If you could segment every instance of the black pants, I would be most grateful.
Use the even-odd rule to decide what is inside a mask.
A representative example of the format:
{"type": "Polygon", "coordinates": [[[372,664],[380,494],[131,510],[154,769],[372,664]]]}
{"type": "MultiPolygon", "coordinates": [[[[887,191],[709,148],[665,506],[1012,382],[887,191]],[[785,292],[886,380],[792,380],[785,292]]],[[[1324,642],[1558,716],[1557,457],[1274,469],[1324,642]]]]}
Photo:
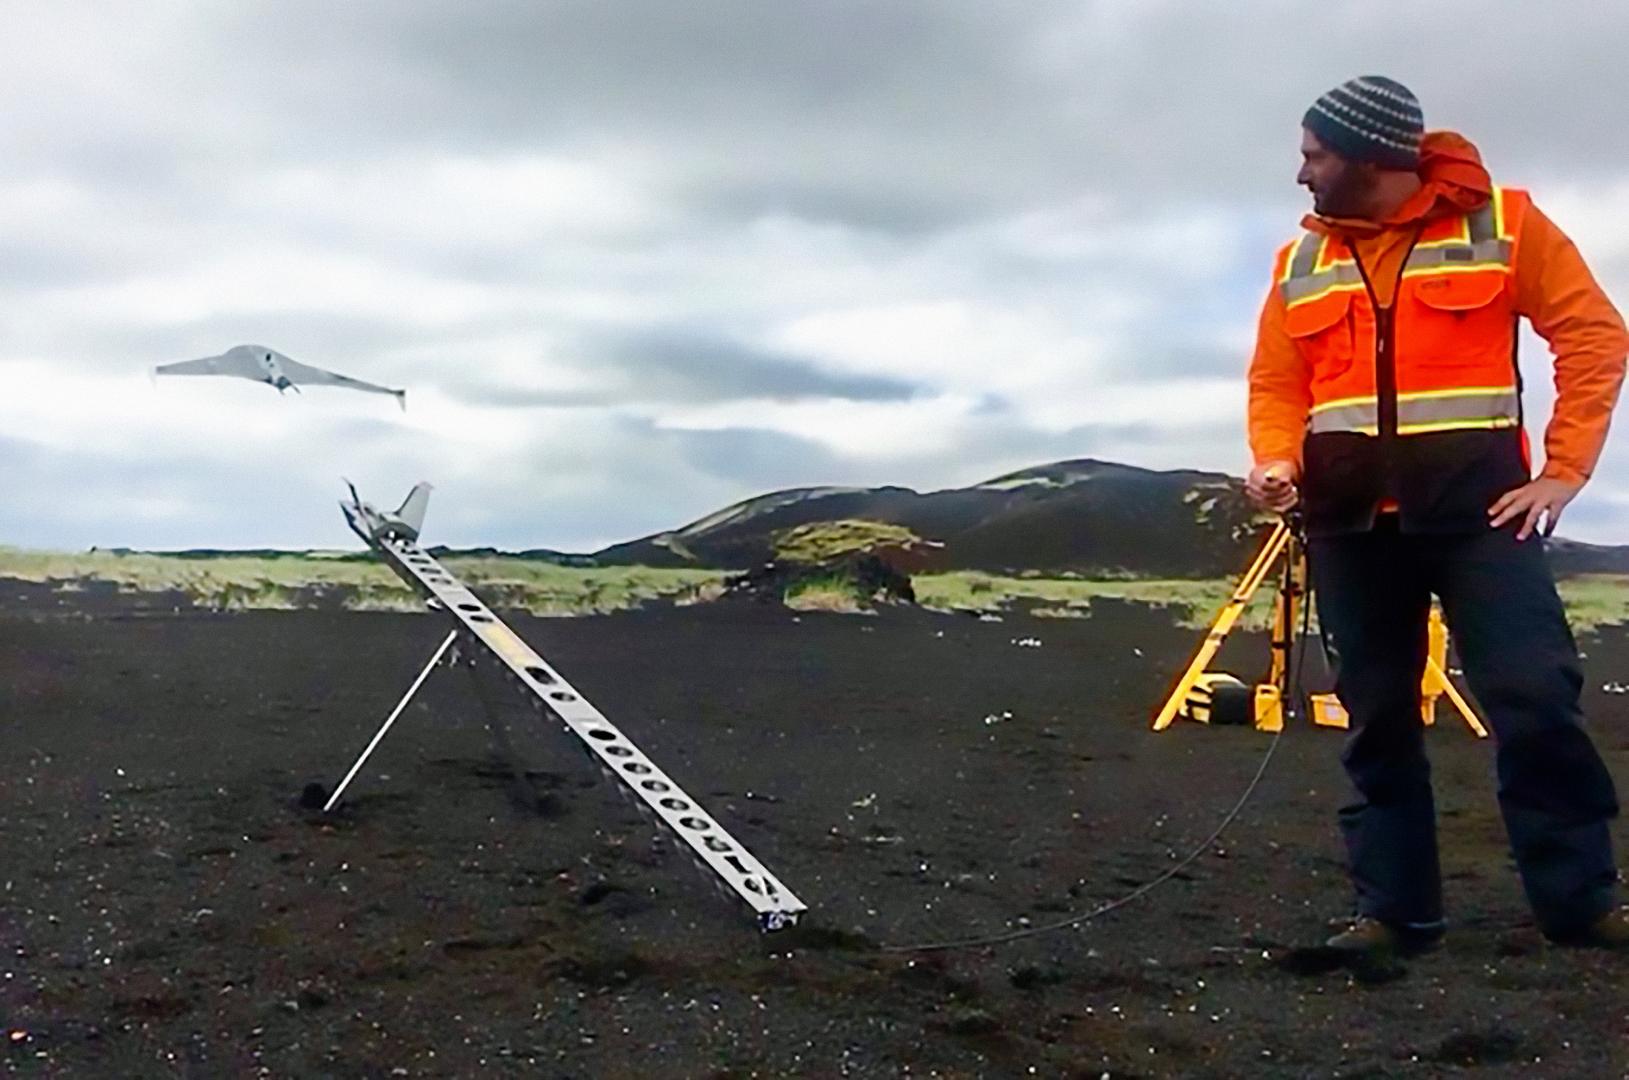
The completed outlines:
{"type": "Polygon", "coordinates": [[[1357,796],[1339,812],[1360,913],[1417,929],[1441,926],[1443,918],[1435,813],[1420,704],[1431,594],[1439,596],[1470,688],[1497,741],[1498,799],[1527,896],[1543,931],[1557,937],[1585,926],[1613,906],[1616,876],[1608,824],[1618,811],[1613,781],[1581,723],[1579,697],[1582,681],[1575,646],[1539,538],[1516,542],[1513,528],[1448,535],[1401,535],[1387,514],[1373,531],[1311,540],[1309,554],[1320,619],[1338,654],[1337,692],[1353,724],[1342,759],[1357,796]]]}

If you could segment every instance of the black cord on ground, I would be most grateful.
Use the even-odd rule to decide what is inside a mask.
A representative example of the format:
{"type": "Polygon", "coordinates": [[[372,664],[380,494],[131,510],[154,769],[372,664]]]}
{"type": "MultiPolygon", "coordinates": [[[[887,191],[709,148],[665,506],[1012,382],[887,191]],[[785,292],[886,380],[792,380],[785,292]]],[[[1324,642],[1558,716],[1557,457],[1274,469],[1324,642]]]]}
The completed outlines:
{"type": "MultiPolygon", "coordinates": [[[[1084,912],[1046,923],[994,934],[959,939],[906,944],[880,945],[879,951],[891,953],[924,953],[994,946],[1079,926],[1133,903],[1184,871],[1208,851],[1237,818],[1256,791],[1278,747],[1287,723],[1275,733],[1255,773],[1243,793],[1212,833],[1177,863],[1154,878],[1121,897],[1084,912]]],[[[1281,703],[1289,720],[1301,715],[1300,703],[1307,636],[1310,624],[1310,591],[1303,582],[1301,624],[1298,650],[1293,639],[1289,645],[1295,652],[1286,700],[1281,703]]],[[[1295,568],[1292,564],[1288,572],[1293,575],[1295,568]]]]}
{"type": "Polygon", "coordinates": [[[1276,751],[1283,733],[1281,728],[1273,737],[1255,774],[1243,794],[1214,831],[1182,860],[1126,895],[1085,912],[1056,921],[997,934],[962,939],[901,945],[884,945],[879,948],[884,952],[933,952],[996,945],[1054,932],[1083,924],[1134,902],[1185,870],[1206,853],[1238,816],[1254,793],[1276,751]]]}

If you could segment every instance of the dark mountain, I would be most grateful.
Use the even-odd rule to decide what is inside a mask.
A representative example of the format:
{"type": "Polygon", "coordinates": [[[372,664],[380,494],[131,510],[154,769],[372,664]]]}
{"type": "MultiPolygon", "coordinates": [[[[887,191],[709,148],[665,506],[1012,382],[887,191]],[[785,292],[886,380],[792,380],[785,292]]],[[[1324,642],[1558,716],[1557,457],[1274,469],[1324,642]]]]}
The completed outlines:
{"type": "Polygon", "coordinates": [[[1013,572],[1210,576],[1237,572],[1248,559],[1259,533],[1258,517],[1243,496],[1241,481],[1223,474],[1186,470],[1164,472],[1081,458],[1010,473],[968,488],[921,493],[902,487],[792,489],[750,499],[675,530],[607,548],[595,555],[599,563],[748,569],[778,555],[792,530],[839,522],[875,522],[907,529],[915,542],[890,543],[913,569],[977,569],[1013,572]]]}
{"type": "MultiPolygon", "coordinates": [[[[971,569],[1015,573],[1205,577],[1237,575],[1246,567],[1270,518],[1256,513],[1244,496],[1242,480],[1224,474],[1189,470],[1159,471],[1081,458],[1021,470],[966,488],[923,493],[901,487],[860,488],[818,487],[783,490],[735,504],[681,528],[606,548],[593,556],[598,563],[745,569],[785,556],[806,540],[864,537],[865,523],[881,524],[872,546],[909,569],[971,569]]],[[[1629,547],[1611,547],[1553,539],[1551,559],[1558,573],[1629,572],[1629,547]]]]}
{"type": "Polygon", "coordinates": [[[1629,574],[1629,546],[1612,546],[1591,544],[1553,536],[1546,544],[1551,564],[1558,574],[1608,573],[1619,574],[1629,574]]]}

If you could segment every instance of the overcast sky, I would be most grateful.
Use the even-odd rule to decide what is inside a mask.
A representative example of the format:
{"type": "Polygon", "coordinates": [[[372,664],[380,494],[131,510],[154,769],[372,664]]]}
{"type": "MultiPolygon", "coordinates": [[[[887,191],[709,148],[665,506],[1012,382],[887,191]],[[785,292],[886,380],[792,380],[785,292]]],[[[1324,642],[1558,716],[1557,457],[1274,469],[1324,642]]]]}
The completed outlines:
{"type": "MultiPolygon", "coordinates": [[[[1246,471],[1243,377],[1274,248],[1291,237],[1308,200],[1294,184],[1301,113],[1317,94],[1355,74],[1384,73],[1413,87],[1432,127],[1456,127],[1478,142],[1500,182],[1531,188],[1620,303],[1629,298],[1629,24],[1617,3],[1468,3],[1088,3],[692,1],[8,3],[0,16],[0,472],[0,543],[36,547],[351,546],[335,502],[348,475],[375,501],[393,503],[418,478],[435,483],[427,540],[581,551],[677,525],[746,496],[806,484],[961,485],[1040,462],[1089,455],[1153,467],[1246,471]],[[148,379],[151,365],[211,354],[245,341],[410,393],[405,415],[390,398],[317,388],[297,397],[237,379],[148,379]]],[[[1629,423],[1561,528],[1579,539],[1629,543],[1629,423]]],[[[1530,339],[1525,360],[1535,429],[1549,416],[1548,353],[1530,339]]]]}

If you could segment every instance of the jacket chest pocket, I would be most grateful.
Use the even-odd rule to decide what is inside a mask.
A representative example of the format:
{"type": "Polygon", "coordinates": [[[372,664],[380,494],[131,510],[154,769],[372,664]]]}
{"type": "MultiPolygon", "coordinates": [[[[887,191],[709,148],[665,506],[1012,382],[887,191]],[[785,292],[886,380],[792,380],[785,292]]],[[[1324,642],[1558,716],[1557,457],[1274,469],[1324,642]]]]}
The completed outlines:
{"type": "Polygon", "coordinates": [[[1284,329],[1308,363],[1313,379],[1319,381],[1339,376],[1352,366],[1355,352],[1354,330],[1351,315],[1351,293],[1339,292],[1288,308],[1285,315],[1284,329]]]}
{"type": "Polygon", "coordinates": [[[1399,354],[1408,365],[1422,369],[1479,369],[1485,377],[1502,377],[1510,367],[1515,315],[1506,290],[1507,276],[1501,272],[1464,272],[1421,277],[1408,284],[1406,310],[1407,322],[1399,326],[1399,354]]]}

